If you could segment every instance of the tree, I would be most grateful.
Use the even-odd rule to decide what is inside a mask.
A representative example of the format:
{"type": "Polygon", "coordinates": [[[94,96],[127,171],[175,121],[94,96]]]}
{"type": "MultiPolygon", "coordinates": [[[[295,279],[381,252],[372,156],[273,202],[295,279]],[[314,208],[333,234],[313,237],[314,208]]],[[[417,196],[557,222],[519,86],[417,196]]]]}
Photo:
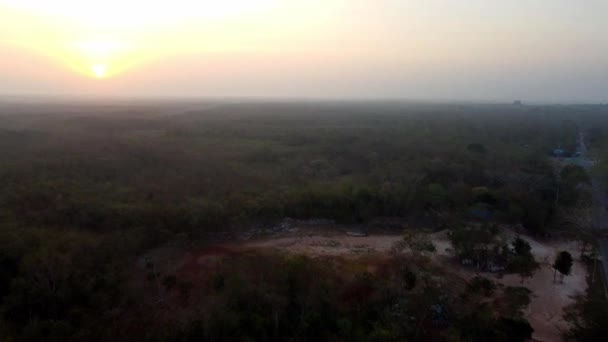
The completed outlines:
{"type": "Polygon", "coordinates": [[[520,274],[522,282],[523,284],[524,278],[533,276],[533,271],[537,269],[538,265],[534,258],[530,244],[525,240],[520,237],[516,237],[512,242],[513,254],[514,254],[509,262],[509,269],[520,274]]]}
{"type": "Polygon", "coordinates": [[[428,204],[434,207],[439,207],[444,204],[445,204],[448,198],[448,193],[444,186],[438,183],[432,183],[427,186],[426,200],[428,204]]]}
{"type": "Polygon", "coordinates": [[[506,304],[507,313],[508,317],[516,317],[520,318],[524,316],[524,311],[529,305],[531,301],[530,295],[533,293],[526,287],[513,287],[509,286],[504,289],[504,293],[506,304]]]}
{"type": "Polygon", "coordinates": [[[475,225],[466,227],[457,227],[449,231],[449,237],[457,256],[463,264],[475,264],[478,269],[486,269],[490,264],[496,262],[499,256],[493,253],[499,243],[496,239],[498,232],[495,226],[483,225],[475,225]]]}
{"type": "Polygon", "coordinates": [[[548,202],[534,195],[530,195],[522,202],[524,215],[522,222],[523,226],[533,234],[541,234],[545,232],[546,225],[550,220],[552,216],[552,210],[547,204],[548,202]]]}
{"type": "Polygon", "coordinates": [[[585,169],[579,165],[571,164],[564,167],[561,171],[558,178],[558,187],[560,195],[558,203],[568,207],[574,207],[581,199],[583,194],[580,188],[580,185],[591,185],[590,177],[585,169]]]}
{"type": "Polygon", "coordinates": [[[532,255],[531,248],[530,244],[526,241],[520,237],[516,237],[512,243],[513,249],[516,256],[530,256],[532,255]]]}
{"type": "Polygon", "coordinates": [[[563,277],[570,274],[572,265],[573,263],[573,259],[570,253],[566,251],[560,251],[557,255],[553,265],[554,271],[554,284],[555,282],[555,277],[558,270],[561,276],[560,280],[563,284],[563,277]]]}
{"type": "Polygon", "coordinates": [[[467,292],[474,294],[481,294],[485,296],[491,296],[494,291],[495,291],[497,287],[495,283],[489,279],[479,276],[475,276],[477,277],[472,278],[467,285],[467,292]]]}
{"type": "Polygon", "coordinates": [[[529,322],[522,318],[511,318],[501,317],[499,321],[499,325],[502,331],[504,331],[507,337],[508,341],[526,341],[530,340],[534,331],[529,322]]]}
{"type": "Polygon", "coordinates": [[[400,252],[405,249],[409,249],[412,254],[416,256],[424,256],[427,254],[431,254],[436,252],[436,248],[432,241],[428,235],[428,232],[420,231],[406,231],[404,235],[402,240],[398,242],[392,247],[395,252],[400,252]]]}

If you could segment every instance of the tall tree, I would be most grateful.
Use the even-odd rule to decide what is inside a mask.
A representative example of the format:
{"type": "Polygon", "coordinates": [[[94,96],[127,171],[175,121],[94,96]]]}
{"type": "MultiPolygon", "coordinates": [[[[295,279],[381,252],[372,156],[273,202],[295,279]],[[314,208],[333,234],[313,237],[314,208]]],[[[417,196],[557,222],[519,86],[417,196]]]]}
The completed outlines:
{"type": "Polygon", "coordinates": [[[572,265],[573,263],[573,259],[570,253],[566,251],[560,251],[557,255],[553,265],[554,271],[554,284],[555,282],[555,277],[557,272],[559,271],[561,275],[561,281],[563,284],[563,277],[570,274],[572,265]]]}
{"type": "Polygon", "coordinates": [[[533,276],[534,271],[538,268],[538,264],[535,260],[530,243],[520,237],[516,237],[511,243],[513,250],[513,255],[510,260],[508,268],[512,271],[519,273],[521,277],[521,282],[523,283],[525,278],[533,276]]]}

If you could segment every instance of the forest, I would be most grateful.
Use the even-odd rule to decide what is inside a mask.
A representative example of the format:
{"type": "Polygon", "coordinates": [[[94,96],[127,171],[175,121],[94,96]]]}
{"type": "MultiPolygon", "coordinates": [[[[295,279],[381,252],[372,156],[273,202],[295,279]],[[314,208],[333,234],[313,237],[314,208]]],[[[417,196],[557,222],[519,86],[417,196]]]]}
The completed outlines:
{"type": "Polygon", "coordinates": [[[593,206],[595,180],[608,185],[608,125],[606,105],[558,105],[442,104],[386,102],[144,101],[78,101],[27,103],[3,99],[0,108],[0,341],[525,341],[535,331],[524,314],[533,296],[524,283],[540,266],[527,240],[516,237],[501,240],[501,226],[519,227],[518,234],[541,239],[585,240],[585,251],[569,250],[589,268],[588,289],[564,315],[572,328],[563,334],[572,340],[591,341],[606,337],[608,306],[600,291],[601,275],[592,278],[599,260],[596,231],[589,212],[593,206]],[[371,235],[379,231],[404,236],[391,253],[353,258],[302,255],[271,250],[228,251],[221,261],[196,274],[173,271],[148,256],[169,246],[180,253],[239,239],[256,227],[273,227],[287,219],[299,222],[326,221],[337,227],[356,227],[371,235]],[[521,286],[504,286],[483,274],[466,280],[449,270],[464,266],[478,271],[521,275],[521,286]],[[430,255],[440,252],[425,236],[445,230],[450,244],[451,261],[440,267],[430,255]],[[594,167],[576,161],[581,132],[594,167]]]}

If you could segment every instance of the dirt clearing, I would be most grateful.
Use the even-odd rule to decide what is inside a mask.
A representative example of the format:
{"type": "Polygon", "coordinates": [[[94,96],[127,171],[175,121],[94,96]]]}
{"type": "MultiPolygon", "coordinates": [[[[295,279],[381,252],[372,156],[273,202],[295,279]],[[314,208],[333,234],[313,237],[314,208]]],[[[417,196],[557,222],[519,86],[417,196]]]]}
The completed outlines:
{"type": "MultiPolygon", "coordinates": [[[[523,283],[519,275],[512,274],[500,276],[496,274],[479,272],[461,267],[451,270],[467,281],[477,275],[481,275],[505,286],[523,286],[529,288],[533,293],[530,305],[526,311],[526,317],[535,330],[532,338],[541,341],[562,341],[561,334],[569,328],[563,317],[563,309],[573,303],[576,295],[583,294],[587,286],[585,267],[577,258],[581,246],[576,242],[538,241],[528,236],[522,236],[531,246],[536,259],[541,265],[532,278],[526,278],[523,283]],[[559,273],[554,283],[554,272],[551,266],[556,254],[563,250],[569,251],[575,258],[571,275],[564,278],[563,284],[559,282],[559,273]]],[[[242,245],[246,248],[271,248],[291,253],[304,254],[312,256],[332,256],[353,257],[376,253],[389,253],[394,243],[401,239],[401,235],[373,235],[358,237],[349,236],[341,232],[300,231],[295,233],[249,241],[242,245]]],[[[430,235],[437,249],[437,253],[432,259],[448,268],[458,264],[449,261],[451,245],[447,237],[447,232],[443,231],[430,235]]],[[[504,234],[511,237],[516,234],[506,229],[504,234]]]]}
{"type": "MultiPolygon", "coordinates": [[[[467,281],[478,275],[488,278],[503,286],[525,286],[533,292],[530,304],[525,313],[534,330],[533,339],[540,341],[562,341],[561,334],[568,329],[568,324],[562,318],[564,308],[574,303],[574,297],[579,294],[583,294],[587,286],[585,266],[578,259],[580,245],[575,242],[551,241],[541,241],[525,236],[521,237],[529,242],[540,267],[531,278],[526,278],[522,283],[521,276],[514,274],[504,275],[480,272],[460,266],[451,255],[451,246],[446,231],[430,234],[438,252],[432,258],[434,262],[443,267],[446,271],[467,281]],[[563,284],[559,280],[559,273],[555,285],[552,263],[556,254],[563,250],[569,251],[575,258],[571,275],[564,278],[563,284]]],[[[274,250],[323,258],[330,257],[357,258],[376,255],[389,254],[394,244],[402,238],[399,234],[388,234],[361,236],[351,236],[342,231],[331,231],[319,229],[307,228],[289,231],[241,242],[233,242],[200,248],[181,254],[173,264],[178,273],[184,272],[193,276],[214,268],[224,258],[249,251],[262,250],[274,250]]],[[[517,234],[505,228],[503,234],[510,239],[517,234]]]]}

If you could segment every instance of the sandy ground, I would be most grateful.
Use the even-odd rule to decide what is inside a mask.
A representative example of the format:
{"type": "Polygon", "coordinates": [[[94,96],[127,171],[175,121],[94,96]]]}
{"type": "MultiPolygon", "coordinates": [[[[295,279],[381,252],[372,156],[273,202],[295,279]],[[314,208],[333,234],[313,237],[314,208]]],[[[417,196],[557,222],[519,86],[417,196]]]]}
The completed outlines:
{"type": "MultiPolygon", "coordinates": [[[[564,278],[563,284],[559,283],[559,274],[557,278],[557,284],[553,283],[554,274],[551,264],[558,251],[568,250],[576,259],[580,252],[580,246],[575,242],[538,241],[530,237],[522,236],[530,243],[537,261],[541,264],[540,269],[530,278],[526,279],[523,283],[518,275],[507,275],[499,277],[495,274],[480,274],[506,286],[524,286],[533,291],[532,301],[526,312],[526,316],[535,330],[533,338],[539,341],[560,341],[562,332],[568,329],[568,324],[562,319],[563,309],[574,302],[574,296],[584,293],[587,285],[584,265],[577,259],[574,264],[571,275],[564,278]]],[[[243,246],[247,248],[271,248],[289,252],[314,256],[330,256],[357,257],[365,254],[390,252],[392,245],[401,238],[397,235],[375,235],[360,237],[349,236],[342,232],[326,232],[308,230],[286,233],[272,237],[244,242],[243,246]]],[[[450,257],[450,245],[445,232],[431,234],[438,253],[433,257],[437,263],[445,264],[446,258],[450,257]]],[[[467,280],[479,274],[470,269],[460,268],[452,271],[467,280]]],[[[504,235],[515,236],[513,232],[506,230],[504,235]]]]}
{"type": "MultiPolygon", "coordinates": [[[[545,244],[527,238],[531,245],[537,261],[541,264],[539,269],[532,278],[524,282],[524,286],[533,291],[534,297],[527,311],[528,320],[535,329],[534,338],[541,341],[562,341],[560,334],[568,330],[568,324],[563,319],[563,309],[574,303],[574,297],[579,294],[583,294],[587,287],[585,266],[579,259],[574,262],[570,276],[564,277],[562,284],[558,273],[557,278],[557,283],[553,284],[554,271],[551,265],[557,253],[564,250],[568,251],[577,259],[580,252],[580,245],[575,242],[564,242],[545,244]]],[[[521,278],[516,275],[507,275],[499,282],[511,286],[521,286],[521,278]]]]}

